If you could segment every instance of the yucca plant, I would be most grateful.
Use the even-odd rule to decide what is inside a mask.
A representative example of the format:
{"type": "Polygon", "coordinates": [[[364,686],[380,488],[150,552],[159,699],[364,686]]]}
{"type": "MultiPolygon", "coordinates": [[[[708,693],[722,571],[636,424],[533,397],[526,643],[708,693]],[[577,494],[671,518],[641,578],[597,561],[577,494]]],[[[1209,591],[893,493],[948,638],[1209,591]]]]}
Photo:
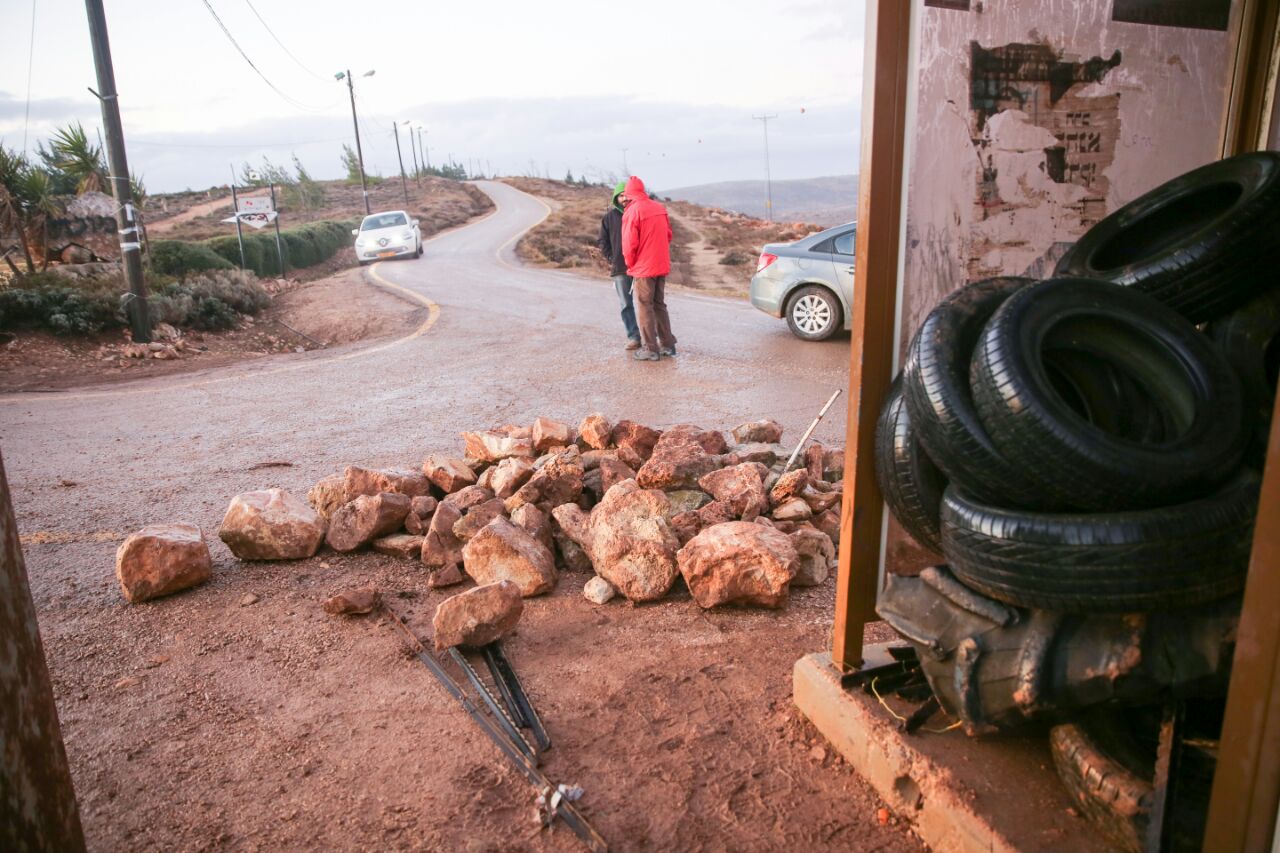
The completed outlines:
{"type": "Polygon", "coordinates": [[[106,164],[101,147],[91,144],[82,125],[76,123],[56,131],[51,142],[52,166],[74,181],[77,195],[89,192],[109,192],[106,164]]]}
{"type": "Polygon", "coordinates": [[[47,250],[47,228],[49,216],[56,215],[58,209],[54,199],[53,182],[49,173],[32,165],[23,155],[0,146],[0,233],[17,233],[22,236],[19,242],[29,272],[34,272],[36,268],[31,248],[36,247],[46,268],[49,261],[47,250]]]}

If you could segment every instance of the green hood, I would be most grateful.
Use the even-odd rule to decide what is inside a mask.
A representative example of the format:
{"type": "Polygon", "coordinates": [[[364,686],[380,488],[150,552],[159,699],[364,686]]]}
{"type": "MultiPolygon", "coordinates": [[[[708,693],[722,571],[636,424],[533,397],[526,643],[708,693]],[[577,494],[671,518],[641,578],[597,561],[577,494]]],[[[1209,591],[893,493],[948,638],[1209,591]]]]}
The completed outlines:
{"type": "Polygon", "coordinates": [[[624,193],[626,186],[626,181],[619,181],[616,185],[613,192],[611,201],[614,207],[619,210],[623,209],[621,204],[619,201],[619,197],[624,193]]]}

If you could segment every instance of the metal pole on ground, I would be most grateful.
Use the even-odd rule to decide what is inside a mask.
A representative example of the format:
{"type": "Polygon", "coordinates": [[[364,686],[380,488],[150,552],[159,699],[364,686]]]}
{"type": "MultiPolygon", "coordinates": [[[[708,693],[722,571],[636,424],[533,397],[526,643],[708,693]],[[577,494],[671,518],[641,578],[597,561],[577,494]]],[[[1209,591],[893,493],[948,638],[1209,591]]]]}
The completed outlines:
{"type": "Polygon", "coordinates": [[[122,266],[129,293],[126,304],[133,340],[142,343],[151,342],[151,328],[147,302],[147,292],[142,266],[138,216],[134,207],[107,28],[102,0],[85,0],[99,92],[93,93],[99,97],[105,134],[111,185],[117,208],[116,215],[122,266]]]}
{"type": "Polygon", "coordinates": [[[402,189],[406,208],[409,204],[409,198],[407,190],[407,184],[401,151],[400,140],[398,130],[398,125],[393,120],[393,130],[395,137],[397,156],[402,184],[402,189]]]}
{"type": "Polygon", "coordinates": [[[367,215],[371,214],[370,204],[362,152],[356,108],[354,97],[354,87],[351,73],[349,69],[345,72],[348,84],[356,146],[364,206],[367,215]]]}
{"type": "Polygon", "coordinates": [[[234,165],[231,166],[232,176],[231,189],[233,201],[233,215],[235,219],[236,230],[240,257],[240,269],[245,270],[246,266],[242,227],[239,217],[237,188],[236,190],[234,165]]]}
{"type": "Polygon", "coordinates": [[[414,137],[415,133],[414,129],[410,124],[406,123],[411,149],[415,182],[419,187],[421,184],[421,172],[418,158],[416,145],[414,137]]]}
{"type": "Polygon", "coordinates": [[[766,207],[766,219],[773,222],[772,194],[771,189],[771,175],[770,158],[768,140],[768,124],[769,120],[778,118],[776,114],[768,115],[752,116],[753,119],[762,121],[764,130],[764,144],[766,163],[767,200],[766,207]]]}
{"type": "Polygon", "coordinates": [[[279,212],[276,205],[276,198],[274,182],[270,183],[270,193],[272,210],[275,214],[274,222],[275,228],[275,237],[278,259],[278,268],[280,277],[283,278],[286,272],[285,262],[283,258],[282,243],[279,220],[279,212]]]}

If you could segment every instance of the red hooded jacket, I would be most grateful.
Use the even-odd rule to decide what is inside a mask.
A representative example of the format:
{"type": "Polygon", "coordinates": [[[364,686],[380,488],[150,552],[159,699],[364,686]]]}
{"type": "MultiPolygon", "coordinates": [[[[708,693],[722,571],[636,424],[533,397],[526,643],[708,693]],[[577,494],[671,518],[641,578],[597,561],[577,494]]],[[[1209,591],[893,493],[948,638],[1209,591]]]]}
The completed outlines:
{"type": "Polygon", "coordinates": [[[627,183],[624,194],[628,202],[623,215],[622,228],[622,248],[628,274],[634,277],[649,278],[668,275],[671,267],[669,247],[673,234],[665,207],[661,204],[650,199],[643,183],[638,177],[632,176],[627,183]]]}

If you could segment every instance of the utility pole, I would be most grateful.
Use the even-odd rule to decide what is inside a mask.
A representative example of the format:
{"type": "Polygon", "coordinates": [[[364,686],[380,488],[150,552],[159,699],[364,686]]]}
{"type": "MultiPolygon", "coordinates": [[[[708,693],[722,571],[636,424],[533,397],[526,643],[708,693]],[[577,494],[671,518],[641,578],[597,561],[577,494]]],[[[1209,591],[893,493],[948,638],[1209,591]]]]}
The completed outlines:
{"type": "Polygon", "coordinates": [[[85,0],[99,91],[94,93],[99,98],[106,137],[111,186],[116,202],[116,213],[122,264],[129,291],[126,304],[133,340],[139,343],[150,343],[151,327],[147,301],[147,291],[142,269],[139,219],[132,201],[132,193],[107,28],[102,0],[85,0]]]}
{"type": "MultiPolygon", "coordinates": [[[[362,151],[354,95],[354,89],[352,76],[349,68],[345,73],[345,77],[348,84],[357,152],[358,161],[364,205],[367,216],[371,213],[367,183],[363,161],[362,151]]],[[[339,72],[337,76],[340,81],[344,72],[339,72]]],[[[367,72],[365,76],[368,76],[374,72],[367,72]]]]}
{"type": "Polygon", "coordinates": [[[415,138],[415,130],[409,122],[405,122],[408,133],[411,149],[411,154],[414,168],[415,182],[419,187],[421,184],[421,175],[414,136],[415,138]]]}
{"type": "Polygon", "coordinates": [[[246,267],[246,259],[243,240],[242,224],[239,216],[238,199],[236,183],[236,176],[234,164],[231,164],[231,171],[232,175],[231,188],[233,203],[233,213],[235,220],[240,259],[240,267],[243,271],[246,267]]]}
{"type": "Polygon", "coordinates": [[[753,119],[762,121],[764,130],[764,142],[766,165],[767,198],[766,209],[766,217],[768,221],[773,221],[770,160],[768,141],[768,124],[769,120],[778,118],[777,114],[768,115],[752,116],[753,119]]]}
{"type": "Polygon", "coordinates": [[[401,152],[400,141],[398,131],[398,126],[393,120],[393,131],[395,136],[397,155],[402,183],[402,189],[406,206],[407,208],[409,204],[409,198],[407,190],[407,184],[401,152]]]}
{"type": "Polygon", "coordinates": [[[424,164],[424,170],[430,170],[429,150],[426,146],[424,141],[422,138],[424,132],[422,128],[418,128],[419,144],[419,148],[422,153],[423,162],[424,164]]]}

